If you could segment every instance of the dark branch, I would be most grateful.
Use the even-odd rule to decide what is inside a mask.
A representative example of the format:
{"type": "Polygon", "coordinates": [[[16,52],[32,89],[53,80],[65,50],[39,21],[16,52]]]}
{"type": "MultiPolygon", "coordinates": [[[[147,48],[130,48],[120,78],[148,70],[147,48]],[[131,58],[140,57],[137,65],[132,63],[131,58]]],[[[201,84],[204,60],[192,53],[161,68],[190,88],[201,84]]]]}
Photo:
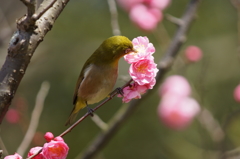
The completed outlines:
{"type": "MultiPolygon", "coordinates": [[[[8,53],[5,61],[0,71],[0,124],[4,117],[22,79],[25,73],[29,63],[36,49],[43,39],[48,32],[52,27],[55,21],[65,7],[69,0],[50,0],[52,1],[44,0],[41,6],[36,12],[38,16],[34,19],[28,16],[24,16],[17,21],[17,29],[11,39],[9,44],[8,53]]],[[[32,9],[34,1],[21,0],[28,8],[29,11],[29,5],[32,9]]],[[[31,14],[28,12],[29,16],[31,14]]]]}

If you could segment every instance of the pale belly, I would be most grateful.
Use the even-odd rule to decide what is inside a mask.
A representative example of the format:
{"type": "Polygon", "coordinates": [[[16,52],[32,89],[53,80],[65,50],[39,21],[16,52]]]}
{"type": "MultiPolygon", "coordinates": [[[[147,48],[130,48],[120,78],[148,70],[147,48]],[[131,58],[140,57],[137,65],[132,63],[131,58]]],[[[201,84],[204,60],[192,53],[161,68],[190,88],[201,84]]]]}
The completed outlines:
{"type": "Polygon", "coordinates": [[[92,65],[86,73],[85,76],[86,76],[79,87],[78,96],[79,97],[85,100],[89,104],[97,103],[106,97],[112,91],[117,79],[118,69],[116,68],[107,68],[103,69],[92,65]]]}

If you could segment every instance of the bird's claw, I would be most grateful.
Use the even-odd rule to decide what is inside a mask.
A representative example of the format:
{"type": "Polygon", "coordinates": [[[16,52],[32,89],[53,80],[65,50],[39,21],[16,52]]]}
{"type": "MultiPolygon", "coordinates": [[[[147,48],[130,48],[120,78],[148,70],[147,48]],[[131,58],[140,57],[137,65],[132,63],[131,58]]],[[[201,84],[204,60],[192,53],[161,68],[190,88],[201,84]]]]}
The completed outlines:
{"type": "Polygon", "coordinates": [[[89,114],[93,117],[94,116],[93,112],[94,114],[94,110],[91,108],[87,106],[87,110],[89,114]]]}
{"type": "Polygon", "coordinates": [[[123,96],[124,96],[124,93],[122,88],[118,87],[119,88],[116,88],[117,93],[123,96]]]}

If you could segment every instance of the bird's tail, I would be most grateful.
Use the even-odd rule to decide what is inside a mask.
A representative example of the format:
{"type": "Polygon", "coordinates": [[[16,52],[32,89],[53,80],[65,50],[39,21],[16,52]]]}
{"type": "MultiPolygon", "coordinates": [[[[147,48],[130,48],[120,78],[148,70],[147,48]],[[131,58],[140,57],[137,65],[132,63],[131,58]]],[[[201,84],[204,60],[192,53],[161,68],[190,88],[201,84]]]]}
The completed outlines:
{"type": "Polygon", "coordinates": [[[66,123],[65,122],[65,126],[71,125],[74,123],[76,116],[77,118],[78,113],[80,110],[81,109],[85,107],[86,107],[86,103],[82,101],[77,101],[68,119],[66,123]]]}

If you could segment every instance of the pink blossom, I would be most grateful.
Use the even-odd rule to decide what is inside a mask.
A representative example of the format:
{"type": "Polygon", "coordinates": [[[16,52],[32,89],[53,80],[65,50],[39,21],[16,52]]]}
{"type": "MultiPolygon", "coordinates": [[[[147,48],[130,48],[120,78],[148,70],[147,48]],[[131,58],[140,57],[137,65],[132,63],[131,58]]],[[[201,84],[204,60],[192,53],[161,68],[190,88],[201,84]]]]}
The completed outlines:
{"type": "MultiPolygon", "coordinates": [[[[132,100],[130,99],[139,99],[141,98],[141,94],[144,94],[148,88],[146,87],[148,86],[141,85],[143,86],[136,84],[138,83],[135,83],[131,84],[131,85],[124,88],[123,91],[124,95],[122,100],[124,103],[128,103],[128,102],[132,100]]],[[[118,97],[121,97],[121,95],[118,95],[118,97]]]]}
{"type": "Polygon", "coordinates": [[[162,20],[163,16],[161,10],[154,8],[149,8],[142,4],[138,4],[134,6],[133,6],[129,14],[130,18],[135,25],[139,27],[139,28],[143,30],[148,31],[154,30],[157,26],[158,23],[162,20]]]}
{"type": "Polygon", "coordinates": [[[50,132],[46,132],[46,135],[45,133],[44,137],[47,142],[50,142],[54,137],[54,135],[50,132]]]}
{"type": "Polygon", "coordinates": [[[19,154],[15,153],[14,155],[9,155],[4,158],[5,159],[22,159],[22,158],[19,154]]]}
{"type": "Polygon", "coordinates": [[[234,95],[234,99],[238,102],[240,102],[240,83],[234,90],[234,94],[232,95],[234,95]]]}
{"type": "Polygon", "coordinates": [[[14,124],[18,123],[20,119],[20,115],[18,111],[16,109],[10,108],[12,109],[9,109],[6,115],[6,119],[9,123],[14,124]]]}
{"type": "Polygon", "coordinates": [[[161,10],[163,10],[170,4],[171,0],[146,0],[144,1],[149,1],[148,5],[150,6],[148,7],[155,7],[161,10]]]}
{"type": "Polygon", "coordinates": [[[54,141],[64,141],[62,137],[58,136],[54,138],[54,141]]]}
{"type": "MultiPolygon", "coordinates": [[[[29,152],[27,157],[29,157],[39,152],[42,148],[43,147],[33,147],[35,148],[31,148],[29,152]]],[[[45,159],[42,152],[40,153],[36,156],[31,159],[45,159]]]]}
{"type": "Polygon", "coordinates": [[[188,46],[185,51],[185,55],[186,59],[190,62],[195,62],[199,61],[202,57],[202,52],[200,48],[196,46],[188,46]]]}
{"type": "Polygon", "coordinates": [[[199,113],[200,109],[200,107],[196,100],[192,98],[188,97],[176,96],[168,94],[162,98],[162,99],[158,107],[158,114],[162,122],[167,126],[174,129],[179,130],[186,128],[191,122],[195,116],[199,113]]]}
{"type": "Polygon", "coordinates": [[[157,66],[154,62],[147,59],[143,60],[141,60],[137,62],[131,64],[129,71],[129,73],[133,80],[139,84],[140,85],[148,84],[149,83],[154,80],[156,75],[158,71],[157,66]]]}
{"type": "Polygon", "coordinates": [[[140,36],[138,37],[133,39],[132,41],[134,49],[138,52],[136,53],[131,53],[124,56],[125,61],[126,61],[130,64],[138,61],[141,60],[145,59],[154,60],[154,57],[151,55],[155,52],[155,48],[152,43],[150,43],[148,38],[146,36],[144,37],[140,36]]]}
{"type": "Polygon", "coordinates": [[[171,94],[179,96],[189,96],[191,93],[191,88],[187,80],[187,79],[182,76],[176,75],[172,75],[165,79],[165,80],[159,90],[159,94],[160,96],[164,96],[166,94],[171,94]]]}
{"type": "Polygon", "coordinates": [[[50,159],[65,159],[67,156],[69,148],[67,144],[65,143],[63,139],[60,140],[61,137],[59,137],[58,136],[57,141],[53,140],[49,142],[44,144],[43,149],[43,151],[42,151],[45,158],[50,159]]]}

